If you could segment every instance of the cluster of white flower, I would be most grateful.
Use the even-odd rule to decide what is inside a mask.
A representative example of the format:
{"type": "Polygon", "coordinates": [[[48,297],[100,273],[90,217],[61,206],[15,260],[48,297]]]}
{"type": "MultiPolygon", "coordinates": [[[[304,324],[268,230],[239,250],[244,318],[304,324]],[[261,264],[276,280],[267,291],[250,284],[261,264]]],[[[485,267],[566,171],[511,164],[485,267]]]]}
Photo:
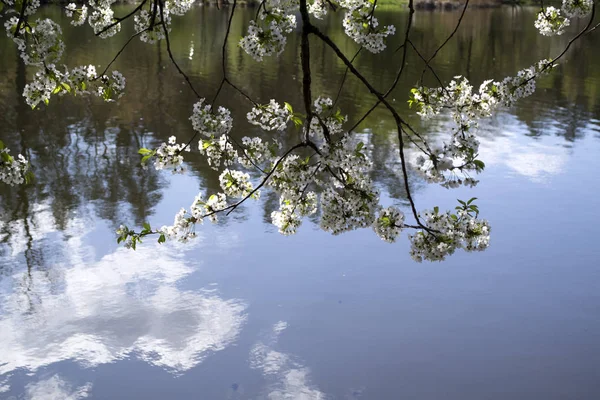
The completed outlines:
{"type": "Polygon", "coordinates": [[[72,25],[77,26],[83,25],[86,21],[88,16],[88,7],[85,5],[81,5],[81,8],[77,8],[77,5],[74,3],[69,3],[65,8],[65,13],[68,17],[72,17],[75,15],[77,16],[71,22],[72,25]]]}
{"type": "Polygon", "coordinates": [[[40,0],[29,0],[25,9],[25,10],[24,14],[28,16],[35,14],[35,13],[40,6],[40,0]]]}
{"type": "Polygon", "coordinates": [[[226,195],[222,193],[218,193],[215,195],[211,195],[205,203],[204,206],[206,210],[209,215],[209,219],[214,223],[218,222],[218,217],[216,212],[223,210],[227,207],[226,195]]]}
{"type": "Polygon", "coordinates": [[[89,5],[93,11],[91,13],[88,18],[88,23],[93,29],[95,34],[99,34],[100,38],[107,38],[113,36],[121,30],[121,23],[115,23],[114,11],[112,10],[111,5],[117,0],[90,0],[89,5]]]}
{"type": "Polygon", "coordinates": [[[171,169],[173,173],[182,173],[186,171],[182,164],[184,159],[181,153],[184,151],[190,151],[190,147],[185,144],[177,144],[176,136],[171,136],[168,141],[168,143],[162,143],[155,152],[154,166],[156,170],[171,169]]]}
{"type": "Polygon", "coordinates": [[[373,228],[376,234],[383,240],[390,243],[394,243],[404,226],[404,214],[395,207],[388,207],[380,210],[378,216],[373,224],[373,228]]]}
{"type": "Polygon", "coordinates": [[[69,74],[69,78],[71,85],[72,90],[74,90],[75,94],[86,94],[92,92],[97,93],[97,90],[90,89],[90,87],[97,78],[97,74],[95,66],[90,64],[91,65],[75,67],[71,70],[69,74]]]}
{"type": "Polygon", "coordinates": [[[18,154],[16,158],[9,155],[10,149],[4,147],[4,145],[0,140],[0,182],[8,184],[12,186],[21,184],[25,182],[27,173],[28,173],[30,164],[22,154],[18,154]]]}
{"type": "Polygon", "coordinates": [[[379,205],[379,192],[375,187],[369,175],[372,164],[362,151],[364,147],[362,141],[355,145],[346,136],[332,144],[325,144],[322,149],[323,153],[322,160],[328,171],[333,171],[335,175],[330,176],[325,183],[321,199],[321,218],[320,225],[323,230],[336,234],[360,228],[371,226],[375,220],[375,214],[379,205]]]}
{"type": "Polygon", "coordinates": [[[287,39],[285,35],[290,33],[296,26],[296,17],[294,14],[298,9],[298,2],[295,0],[283,1],[271,0],[264,2],[259,12],[258,19],[250,21],[247,35],[240,40],[240,45],[243,50],[257,61],[262,61],[264,57],[267,57],[275,54],[278,55],[284,50],[287,39]]]}
{"type": "Polygon", "coordinates": [[[213,113],[211,105],[206,103],[204,98],[201,98],[193,107],[193,113],[190,119],[192,121],[193,129],[207,137],[214,137],[228,134],[232,128],[233,122],[230,111],[224,107],[218,106],[217,113],[213,113]]]}
{"type": "Polygon", "coordinates": [[[314,102],[314,106],[313,110],[315,115],[311,119],[309,127],[309,135],[315,139],[322,140],[327,136],[330,138],[334,135],[339,135],[344,134],[343,125],[347,120],[347,116],[341,114],[338,108],[337,113],[328,113],[332,110],[333,102],[330,98],[319,97],[314,102]]]}
{"type": "Polygon", "coordinates": [[[541,35],[548,36],[562,35],[566,27],[570,25],[570,20],[567,18],[562,16],[560,11],[554,7],[550,6],[543,10],[539,13],[535,22],[534,25],[539,31],[541,35]]]}
{"type": "Polygon", "coordinates": [[[125,248],[131,249],[131,248],[135,249],[136,237],[135,232],[131,230],[125,225],[121,225],[116,231],[118,238],[117,242],[119,243],[124,242],[125,248]]]}
{"type": "Polygon", "coordinates": [[[563,0],[561,10],[551,6],[544,9],[538,13],[534,26],[539,30],[540,34],[547,36],[551,36],[562,35],[567,27],[570,25],[570,18],[579,18],[587,16],[593,10],[594,0],[563,0]],[[560,14],[562,10],[564,16],[560,14]]]}
{"type": "Polygon", "coordinates": [[[222,135],[218,138],[202,139],[199,142],[199,152],[206,156],[208,163],[211,168],[216,170],[221,166],[229,166],[236,162],[238,158],[237,152],[229,141],[227,135],[222,135]]]}
{"type": "Polygon", "coordinates": [[[169,0],[164,2],[161,13],[157,7],[156,3],[152,2],[148,2],[146,8],[140,10],[134,17],[134,28],[137,33],[143,32],[140,35],[140,40],[151,44],[166,38],[167,33],[171,31],[172,15],[183,16],[192,8],[195,0],[169,0]]]}
{"type": "MultiPolygon", "coordinates": [[[[249,174],[240,171],[225,169],[219,177],[220,186],[227,196],[234,198],[242,198],[248,196],[253,190],[253,186],[250,180],[249,174]]],[[[260,191],[255,191],[252,196],[253,198],[258,199],[260,191]]]]}
{"type": "Polygon", "coordinates": [[[209,196],[207,200],[200,192],[194,199],[190,207],[189,213],[184,207],[176,214],[173,225],[160,227],[159,232],[167,239],[174,239],[185,243],[196,236],[194,229],[195,225],[203,223],[204,218],[208,216],[209,220],[214,223],[218,222],[217,212],[226,208],[226,198],[225,194],[221,193],[209,196]]]}
{"type": "MultiPolygon", "coordinates": [[[[166,35],[160,17],[148,10],[142,10],[134,16],[134,28],[137,33],[142,32],[140,35],[140,40],[152,44],[157,42],[157,41],[165,39],[166,35]]],[[[164,22],[166,27],[170,30],[170,25],[171,21],[169,13],[163,10],[164,22]]]]}
{"type": "Polygon", "coordinates": [[[112,101],[116,98],[120,98],[124,93],[126,82],[125,78],[121,73],[117,71],[113,71],[110,76],[106,75],[101,76],[99,79],[100,84],[99,84],[94,92],[97,96],[102,97],[106,101],[112,101]]]}
{"type": "Polygon", "coordinates": [[[272,161],[277,154],[277,150],[281,149],[282,144],[274,140],[270,143],[264,142],[261,138],[257,137],[249,138],[251,137],[242,137],[243,155],[238,157],[238,162],[245,167],[248,168],[262,164],[266,161],[272,161]]]}
{"type": "Polygon", "coordinates": [[[307,6],[308,12],[316,18],[318,19],[322,19],[327,15],[328,9],[328,5],[326,0],[313,0],[313,2],[308,4],[307,6]]]}
{"type": "Polygon", "coordinates": [[[309,185],[315,173],[315,167],[318,171],[319,166],[314,166],[310,164],[309,159],[305,158],[304,159],[295,154],[293,154],[280,161],[267,183],[271,187],[282,196],[288,199],[295,199],[300,198],[305,188],[309,185]]]}
{"type": "Polygon", "coordinates": [[[45,69],[41,69],[34,75],[34,79],[25,86],[23,94],[27,104],[34,108],[41,102],[48,104],[52,94],[64,95],[65,93],[84,94],[93,94],[104,99],[106,101],[114,101],[115,98],[120,98],[124,93],[126,83],[124,76],[117,71],[113,71],[110,76],[104,75],[100,77],[97,76],[95,67],[92,65],[76,67],[69,71],[65,68],[64,72],[58,70],[54,64],[48,64],[45,69]]]}
{"type": "Polygon", "coordinates": [[[27,104],[33,109],[41,102],[48,104],[50,98],[57,86],[57,82],[61,82],[65,76],[62,72],[58,71],[54,65],[50,63],[46,70],[40,70],[34,74],[34,78],[30,83],[26,84],[23,91],[23,95],[27,104]]]}
{"type": "Polygon", "coordinates": [[[315,192],[311,191],[306,193],[302,193],[298,196],[293,196],[293,198],[287,198],[285,194],[280,197],[280,209],[272,212],[271,215],[272,223],[277,226],[280,233],[284,235],[290,235],[295,234],[302,221],[302,217],[314,214],[317,210],[317,196],[315,192]]]}
{"type": "Polygon", "coordinates": [[[193,6],[196,0],[169,0],[165,2],[165,12],[167,9],[169,13],[174,15],[181,16],[185,15],[193,6]]]}
{"type": "Polygon", "coordinates": [[[573,18],[580,17],[584,17],[590,13],[593,7],[594,1],[592,0],[563,0],[562,5],[562,10],[567,17],[573,18]]]}
{"type": "Polygon", "coordinates": [[[372,53],[378,53],[384,50],[386,47],[384,40],[389,36],[395,34],[395,26],[389,25],[378,29],[379,23],[376,17],[374,17],[375,5],[367,0],[343,0],[339,2],[340,6],[348,10],[344,17],[343,22],[345,33],[357,43],[372,53]]]}
{"type": "Polygon", "coordinates": [[[11,17],[5,23],[6,34],[16,43],[23,61],[26,65],[41,66],[54,63],[61,58],[65,48],[64,42],[62,40],[62,31],[59,25],[50,19],[39,19],[33,22],[22,23],[16,38],[14,35],[19,21],[18,17],[11,17]]]}
{"type": "Polygon", "coordinates": [[[456,215],[449,212],[441,213],[437,208],[432,211],[426,211],[420,214],[421,219],[425,225],[432,232],[419,231],[409,237],[411,244],[410,254],[415,261],[420,262],[424,260],[433,261],[442,261],[449,255],[453,254],[459,247],[467,251],[483,251],[489,246],[490,224],[485,220],[478,219],[464,211],[458,211],[456,215]]]}
{"type": "Polygon", "coordinates": [[[273,99],[271,99],[268,105],[258,105],[252,108],[252,109],[247,115],[247,119],[251,124],[256,125],[267,131],[277,130],[281,131],[285,129],[289,120],[292,116],[291,107],[287,104],[283,107],[273,99]]]}
{"type": "Polygon", "coordinates": [[[519,71],[516,76],[506,78],[500,82],[489,80],[484,81],[477,92],[466,78],[458,76],[443,88],[421,88],[412,89],[409,105],[416,105],[417,112],[423,119],[428,119],[438,114],[444,109],[449,109],[455,124],[449,141],[442,143],[441,147],[428,150],[424,155],[420,155],[416,160],[417,169],[429,183],[439,183],[448,188],[453,188],[462,185],[473,186],[479,182],[469,176],[469,172],[480,173],[486,165],[477,158],[479,142],[475,134],[477,127],[477,120],[490,116],[499,105],[510,106],[519,99],[531,95],[535,90],[535,78],[549,71],[553,64],[548,60],[542,60],[533,66],[519,71]]]}

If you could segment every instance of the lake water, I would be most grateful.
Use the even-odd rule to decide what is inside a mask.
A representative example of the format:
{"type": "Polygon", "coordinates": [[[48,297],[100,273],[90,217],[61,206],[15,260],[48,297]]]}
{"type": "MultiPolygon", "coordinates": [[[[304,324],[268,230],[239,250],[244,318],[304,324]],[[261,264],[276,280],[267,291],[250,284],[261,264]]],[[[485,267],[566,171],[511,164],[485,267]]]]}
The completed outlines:
{"type": "MultiPolygon", "coordinates": [[[[296,236],[282,237],[268,221],[276,200],[269,196],[242,208],[222,224],[199,226],[197,239],[188,245],[145,243],[135,252],[116,246],[114,231],[123,222],[139,227],[147,219],[154,227],[169,223],[180,207],[187,207],[199,189],[218,190],[218,175],[194,154],[188,156],[190,171],[181,177],[140,169],[137,148],[155,146],[173,134],[183,139],[192,134],[189,118],[194,97],[169,61],[163,48],[134,41],[114,66],[128,78],[128,92],[118,103],[106,104],[86,99],[57,98],[45,109],[30,111],[20,96],[26,77],[34,73],[19,64],[13,44],[5,37],[0,38],[0,138],[15,152],[25,152],[35,165],[35,185],[0,189],[0,399],[413,399],[417,400],[600,399],[600,248],[598,238],[600,219],[600,57],[597,34],[579,40],[554,73],[540,81],[538,93],[483,124],[481,155],[487,166],[478,188],[451,190],[425,185],[411,172],[411,182],[418,207],[454,208],[456,198],[478,197],[479,208],[492,225],[491,248],[478,254],[457,253],[444,262],[417,264],[410,259],[406,237],[391,245],[380,240],[370,229],[331,237],[307,220],[296,236]]],[[[458,34],[439,55],[435,64],[443,80],[462,73],[477,84],[488,77],[501,78],[559,52],[569,37],[552,40],[537,35],[533,27],[536,9],[508,8],[468,11],[458,34]]],[[[211,99],[220,80],[220,48],[228,11],[199,7],[177,22],[172,35],[174,53],[200,92],[211,99]]],[[[264,103],[272,97],[301,107],[298,34],[291,34],[287,50],[278,59],[259,66],[231,41],[227,53],[231,79],[264,103]]],[[[404,193],[393,148],[397,142],[387,112],[378,109],[357,131],[371,147],[376,167],[375,179],[385,196],[405,207],[404,193]]],[[[129,25],[122,34],[98,45],[89,28],[72,28],[64,24],[68,65],[107,64],[131,32],[129,25]]],[[[429,55],[453,28],[459,14],[416,12],[412,40],[429,55]]],[[[334,96],[345,68],[327,49],[315,42],[313,50],[313,94],[334,96]]],[[[359,56],[357,66],[381,89],[390,83],[401,57],[392,50],[376,56],[359,56]]],[[[339,105],[353,122],[373,103],[356,79],[349,79],[339,105]]],[[[392,97],[408,117],[407,95],[423,68],[413,52],[406,75],[392,97]]],[[[331,17],[323,23],[348,55],[357,48],[343,37],[340,20],[331,17]]],[[[219,100],[236,114],[249,111],[246,101],[227,89],[219,100]]],[[[232,24],[232,39],[241,37],[255,11],[241,8],[232,24]]],[[[402,33],[407,11],[381,11],[381,23],[395,23],[402,33]]],[[[422,127],[432,138],[444,132],[444,122],[422,127]]],[[[239,138],[253,132],[250,126],[240,122],[233,133],[239,138]]],[[[399,34],[389,45],[393,50],[402,39],[399,34]]]]}

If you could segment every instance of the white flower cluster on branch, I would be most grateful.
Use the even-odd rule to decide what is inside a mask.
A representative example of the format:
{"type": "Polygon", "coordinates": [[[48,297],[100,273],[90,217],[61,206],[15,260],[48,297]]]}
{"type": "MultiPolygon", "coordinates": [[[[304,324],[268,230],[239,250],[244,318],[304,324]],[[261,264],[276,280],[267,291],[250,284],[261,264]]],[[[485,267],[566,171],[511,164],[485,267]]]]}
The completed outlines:
{"type": "Polygon", "coordinates": [[[87,94],[92,94],[107,101],[114,101],[114,99],[120,98],[124,93],[126,82],[124,76],[117,71],[114,71],[109,75],[98,76],[93,65],[76,67],[69,71],[65,66],[63,71],[58,70],[54,64],[49,64],[44,69],[40,69],[35,75],[33,81],[25,85],[23,95],[27,104],[34,108],[41,102],[48,104],[51,96],[55,94],[62,95],[68,93],[72,93],[80,95],[87,94]]]}
{"type": "Polygon", "coordinates": [[[258,18],[249,22],[248,34],[240,40],[240,46],[244,51],[257,61],[262,61],[264,57],[281,54],[284,50],[287,39],[286,35],[292,32],[296,25],[296,17],[294,13],[298,10],[298,0],[267,0],[263,2],[258,14],[258,18]]]}
{"type": "MultiPolygon", "coordinates": [[[[52,95],[62,95],[66,93],[83,94],[93,94],[107,101],[112,101],[122,96],[125,88],[125,79],[118,71],[114,71],[109,75],[98,76],[94,66],[75,67],[70,72],[67,66],[57,67],[64,53],[65,47],[62,37],[62,29],[58,24],[49,18],[32,21],[22,20],[16,16],[11,16],[4,24],[7,35],[14,41],[18,48],[20,56],[24,63],[38,68],[32,81],[26,84],[23,93],[26,103],[34,109],[41,102],[48,104],[52,95]]],[[[77,8],[73,2],[64,7],[68,16],[79,15],[76,19],[71,22],[75,25],[79,25],[86,21],[87,7],[77,8]]],[[[40,2],[27,2],[26,15],[29,8],[40,2]]]]}
{"type": "Polygon", "coordinates": [[[549,60],[542,60],[535,65],[520,71],[513,77],[508,77],[501,81],[485,80],[476,91],[466,78],[457,75],[445,88],[431,88],[421,87],[412,89],[409,104],[416,107],[418,114],[424,119],[431,119],[445,109],[450,111],[454,122],[450,140],[437,147],[424,142],[427,148],[416,160],[417,169],[429,183],[439,183],[448,188],[453,188],[462,185],[473,186],[478,183],[470,174],[481,172],[485,166],[482,160],[477,159],[479,144],[476,134],[478,120],[489,116],[500,106],[510,106],[519,99],[531,95],[535,90],[537,77],[548,72],[554,64],[549,60]]]}
{"type": "Polygon", "coordinates": [[[449,255],[453,254],[459,247],[467,251],[483,251],[489,246],[490,234],[490,227],[488,221],[477,218],[478,211],[476,206],[462,202],[465,205],[457,207],[458,211],[455,215],[449,212],[441,213],[437,207],[432,210],[426,210],[419,215],[427,229],[421,230],[408,237],[411,243],[410,254],[415,261],[420,262],[424,260],[433,261],[442,261],[449,255]]]}
{"type": "Polygon", "coordinates": [[[65,14],[69,17],[76,16],[71,22],[72,25],[77,26],[83,25],[86,21],[88,16],[88,8],[85,4],[80,6],[82,7],[78,9],[76,3],[69,3],[65,8],[65,14]]]}
{"type": "MultiPolygon", "coordinates": [[[[190,145],[199,134],[198,151],[219,174],[219,193],[198,193],[188,209],[182,208],[176,215],[172,225],[153,230],[147,223],[139,233],[121,225],[117,232],[119,241],[134,249],[145,235],[158,234],[161,243],[168,239],[186,242],[195,236],[195,227],[206,219],[217,223],[219,214],[227,215],[248,199],[259,199],[261,190],[270,189],[278,198],[279,208],[271,213],[271,221],[283,235],[294,234],[307,216],[316,221],[322,230],[335,234],[369,226],[385,242],[394,242],[405,229],[417,229],[416,233],[409,235],[414,260],[442,260],[459,249],[478,252],[489,245],[490,225],[479,217],[479,211],[473,200],[461,201],[455,212],[440,212],[438,208],[418,213],[409,188],[402,137],[403,130],[408,130],[412,140],[423,152],[416,160],[417,169],[426,180],[451,188],[461,185],[474,186],[477,182],[472,175],[482,171],[486,165],[478,157],[477,123],[479,119],[488,117],[501,106],[509,106],[534,92],[537,78],[550,70],[556,60],[544,60],[501,81],[486,80],[476,90],[466,78],[458,76],[440,88],[413,88],[409,102],[423,119],[433,118],[442,112],[450,112],[453,124],[448,138],[440,143],[429,143],[413,130],[351,64],[334,44],[310,22],[311,16],[319,20],[339,6],[344,12],[342,24],[346,35],[373,54],[386,49],[386,41],[396,30],[393,25],[381,26],[375,14],[377,2],[369,0],[266,0],[260,3],[256,19],[250,22],[247,34],[239,42],[241,48],[257,61],[281,54],[290,35],[297,28],[296,13],[302,14],[302,46],[310,46],[309,35],[313,34],[331,47],[348,67],[391,112],[397,123],[400,147],[396,162],[400,164],[414,223],[407,223],[401,209],[382,205],[379,189],[372,179],[371,145],[360,140],[344,127],[347,119],[328,97],[312,98],[310,83],[304,87],[305,114],[295,112],[290,104],[272,99],[266,104],[257,104],[245,115],[249,124],[261,129],[263,135],[277,131],[277,137],[266,140],[258,136],[245,136],[239,141],[232,135],[233,119],[230,110],[210,104],[202,97],[194,106],[190,120],[196,135],[182,144],[173,136],[153,150],[139,149],[144,167],[151,161],[155,169],[180,173],[185,171],[183,153],[192,149],[190,145]],[[282,144],[298,137],[295,145],[284,149],[282,144]]],[[[92,94],[111,102],[124,94],[125,78],[117,71],[98,73],[92,64],[70,68],[61,64],[65,47],[60,26],[50,18],[33,19],[41,0],[4,0],[6,33],[15,43],[24,64],[38,68],[24,90],[25,101],[34,109],[41,102],[48,104],[52,95],[92,94]]],[[[118,17],[112,8],[116,0],[90,0],[85,4],[70,3],[63,7],[72,25],[89,24],[98,37],[107,38],[117,34],[128,18],[140,40],[151,43],[168,38],[174,16],[184,15],[193,7],[194,0],[143,0],[128,14],[118,17]]],[[[595,7],[594,0],[563,0],[561,9],[544,7],[534,24],[542,35],[551,36],[563,34],[573,19],[588,16],[595,7]]],[[[28,181],[29,163],[22,155],[13,157],[0,141],[0,181],[13,185],[28,181]]],[[[303,85],[310,81],[310,63],[302,63],[303,85]]],[[[226,83],[241,92],[227,78],[224,58],[222,85],[226,83]]],[[[311,52],[302,47],[303,60],[311,52]]],[[[179,72],[193,85],[176,63],[179,72]]]]}
{"type": "Polygon", "coordinates": [[[562,35],[570,24],[570,18],[581,18],[587,16],[592,10],[594,4],[593,0],[563,0],[561,10],[551,6],[545,8],[540,11],[534,24],[541,34],[545,36],[551,36],[562,35]]]}
{"type": "Polygon", "coordinates": [[[247,115],[247,119],[251,124],[256,125],[267,131],[277,130],[282,131],[286,129],[288,121],[290,120],[293,114],[290,110],[290,108],[287,104],[283,107],[273,99],[271,99],[269,104],[265,105],[258,105],[252,108],[252,109],[247,115]]]}
{"type": "Polygon", "coordinates": [[[379,24],[378,20],[374,15],[376,5],[367,0],[341,0],[338,5],[348,10],[344,17],[343,22],[345,33],[357,43],[372,53],[378,53],[382,51],[386,48],[385,40],[387,37],[395,34],[395,26],[391,25],[379,28],[379,24]]]}
{"type": "Polygon", "coordinates": [[[28,174],[30,165],[23,155],[18,154],[16,158],[10,155],[10,149],[6,148],[3,142],[0,140],[0,182],[13,186],[22,184],[28,180],[28,174]]]}
{"type": "Polygon", "coordinates": [[[202,98],[193,106],[193,113],[190,119],[192,121],[193,129],[204,136],[209,137],[215,137],[228,134],[232,128],[233,124],[233,120],[231,116],[231,112],[227,109],[219,106],[215,114],[211,105],[206,103],[204,98],[202,98]]]}

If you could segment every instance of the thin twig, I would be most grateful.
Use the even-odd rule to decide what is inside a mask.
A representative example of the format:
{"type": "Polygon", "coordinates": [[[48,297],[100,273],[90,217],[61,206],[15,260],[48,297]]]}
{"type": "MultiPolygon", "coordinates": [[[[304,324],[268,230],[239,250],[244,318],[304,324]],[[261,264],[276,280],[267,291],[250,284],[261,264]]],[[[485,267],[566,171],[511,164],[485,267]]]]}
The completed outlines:
{"type": "Polygon", "coordinates": [[[177,69],[180,74],[184,77],[188,84],[191,89],[198,98],[202,98],[201,97],[194,87],[189,78],[183,71],[175,60],[171,50],[169,35],[168,29],[165,23],[163,12],[163,5],[162,0],[157,0],[159,5],[159,9],[161,18],[161,22],[163,29],[165,33],[165,37],[167,45],[167,51],[172,62],[177,69]]]}
{"type": "Polygon", "coordinates": [[[98,36],[107,31],[121,22],[129,18],[136,13],[146,4],[148,0],[143,0],[136,8],[129,13],[123,17],[119,18],[115,18],[114,22],[108,25],[94,35],[98,36]]]}

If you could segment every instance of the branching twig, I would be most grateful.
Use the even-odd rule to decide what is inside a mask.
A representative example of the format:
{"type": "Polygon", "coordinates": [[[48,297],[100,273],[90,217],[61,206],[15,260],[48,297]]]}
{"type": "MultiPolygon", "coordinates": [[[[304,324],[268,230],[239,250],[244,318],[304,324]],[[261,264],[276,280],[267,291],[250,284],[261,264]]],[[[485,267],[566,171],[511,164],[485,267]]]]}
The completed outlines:
{"type": "Polygon", "coordinates": [[[119,18],[115,18],[114,22],[108,25],[94,35],[98,36],[107,31],[121,22],[129,18],[139,11],[147,2],[149,0],[143,0],[138,6],[129,13],[123,17],[119,18]]]}
{"type": "Polygon", "coordinates": [[[168,29],[165,23],[164,15],[163,14],[163,10],[164,6],[163,5],[162,0],[155,0],[158,1],[160,14],[161,18],[161,23],[163,27],[164,32],[167,45],[167,51],[172,62],[177,69],[180,74],[184,77],[188,84],[191,89],[198,98],[202,98],[201,97],[194,87],[186,73],[180,68],[173,55],[171,49],[168,29]]]}

